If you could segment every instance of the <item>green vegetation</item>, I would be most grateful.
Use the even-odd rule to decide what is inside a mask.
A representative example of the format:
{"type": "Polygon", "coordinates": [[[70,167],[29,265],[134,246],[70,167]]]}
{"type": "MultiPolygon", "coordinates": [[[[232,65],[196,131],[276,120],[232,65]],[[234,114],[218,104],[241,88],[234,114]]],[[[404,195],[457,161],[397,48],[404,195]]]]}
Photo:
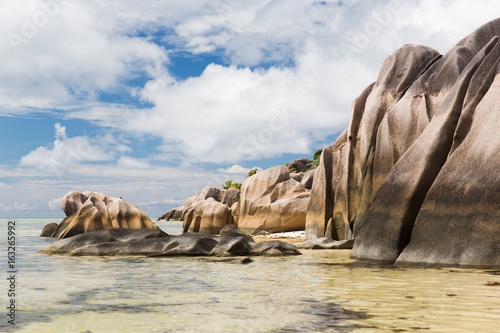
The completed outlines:
{"type": "Polygon", "coordinates": [[[254,169],[251,169],[245,177],[248,178],[254,175],[260,171],[256,168],[252,168],[254,169]]]}
{"type": "Polygon", "coordinates": [[[323,149],[319,149],[313,154],[313,158],[312,162],[317,166],[319,165],[321,155],[323,151],[323,149]]]}
{"type": "Polygon", "coordinates": [[[232,182],[232,180],[227,180],[226,182],[221,184],[222,188],[225,189],[235,188],[241,190],[242,183],[232,182]]]}

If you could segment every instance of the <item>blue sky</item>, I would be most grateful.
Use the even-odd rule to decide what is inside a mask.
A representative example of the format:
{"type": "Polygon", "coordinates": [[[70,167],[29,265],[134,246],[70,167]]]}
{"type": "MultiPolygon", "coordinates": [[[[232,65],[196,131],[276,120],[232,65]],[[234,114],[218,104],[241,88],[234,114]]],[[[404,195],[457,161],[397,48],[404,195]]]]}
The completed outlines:
{"type": "Polygon", "coordinates": [[[315,150],[328,146],[348,124],[351,103],[367,85],[374,81],[385,58],[406,43],[428,45],[443,53],[460,39],[500,13],[499,1],[450,1],[412,0],[370,1],[200,0],[184,1],[0,0],[0,185],[0,217],[64,217],[58,200],[69,191],[97,191],[123,198],[137,205],[153,218],[160,215],[208,185],[217,186],[228,178],[239,182],[251,167],[267,168],[300,157],[310,157],[315,150]]]}

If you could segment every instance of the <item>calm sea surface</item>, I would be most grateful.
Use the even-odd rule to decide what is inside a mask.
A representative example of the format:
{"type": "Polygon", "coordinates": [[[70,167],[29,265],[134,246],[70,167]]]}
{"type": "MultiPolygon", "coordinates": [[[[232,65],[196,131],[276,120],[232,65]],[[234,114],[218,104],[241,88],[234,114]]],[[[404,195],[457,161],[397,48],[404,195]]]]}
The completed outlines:
{"type": "MultiPolygon", "coordinates": [[[[357,262],[349,258],[350,250],[302,250],[303,255],[294,257],[255,257],[253,263],[245,265],[204,258],[72,257],[42,255],[37,252],[50,244],[54,240],[38,238],[39,233],[46,223],[61,221],[52,219],[16,219],[16,327],[7,323],[8,290],[7,241],[6,219],[0,219],[1,246],[3,253],[0,290],[2,311],[0,331],[11,332],[359,332],[500,332],[500,271],[447,268],[439,269],[401,269],[357,262]]],[[[179,234],[182,230],[179,222],[158,223],[162,229],[171,234],[179,234]]]]}

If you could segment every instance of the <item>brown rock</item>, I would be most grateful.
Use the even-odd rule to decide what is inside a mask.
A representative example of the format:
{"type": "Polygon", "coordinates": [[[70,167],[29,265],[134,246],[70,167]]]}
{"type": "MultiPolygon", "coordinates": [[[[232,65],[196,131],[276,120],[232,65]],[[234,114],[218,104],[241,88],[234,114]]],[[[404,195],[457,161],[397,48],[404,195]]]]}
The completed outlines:
{"type": "Polygon", "coordinates": [[[311,167],[313,166],[313,163],[307,158],[300,158],[292,161],[287,164],[288,169],[292,172],[298,173],[305,172],[311,167]]]}
{"type": "Polygon", "coordinates": [[[240,197],[240,190],[235,188],[230,188],[225,191],[222,203],[230,207],[235,203],[239,201],[240,197]]]}
{"type": "Polygon", "coordinates": [[[417,84],[425,87],[425,95],[443,95],[426,104],[430,122],[418,137],[401,156],[394,154],[398,159],[382,183],[364,216],[358,216],[356,222],[359,232],[352,252],[354,257],[401,263],[410,263],[489,266],[498,264],[500,228],[496,222],[499,214],[495,208],[485,208],[484,204],[491,198],[493,203],[496,195],[495,182],[491,175],[498,162],[489,152],[498,149],[494,132],[497,109],[494,101],[498,94],[494,84],[489,88],[498,72],[500,20],[495,20],[482,27],[459,43],[441,59],[428,69],[424,76],[429,80],[417,84]],[[432,115],[433,108],[438,110],[432,115]],[[474,161],[489,161],[480,163],[474,161]]]}
{"type": "Polygon", "coordinates": [[[101,193],[89,192],[80,193],[78,192],[69,192],[66,196],[61,199],[61,207],[65,212],[70,214],[62,221],[52,235],[51,238],[67,238],[84,232],[116,228],[132,229],[147,228],[157,229],[157,225],[149,219],[147,215],[135,206],[125,201],[121,198],[116,198],[107,196],[101,193]]]}
{"type": "Polygon", "coordinates": [[[239,214],[238,227],[243,231],[250,234],[260,232],[258,231],[277,232],[304,230],[307,207],[309,199],[309,192],[301,183],[291,179],[288,169],[283,166],[276,166],[269,169],[262,171],[246,180],[242,186],[241,204],[239,214]]]}
{"type": "Polygon", "coordinates": [[[228,206],[217,201],[213,198],[209,198],[206,200],[199,201],[185,209],[183,221],[184,221],[184,232],[193,232],[205,234],[219,234],[220,232],[226,224],[232,224],[232,217],[228,206]]]}
{"type": "Polygon", "coordinates": [[[311,192],[311,198],[308,205],[306,220],[306,238],[310,239],[324,237],[327,223],[330,219],[334,218],[333,224],[337,227],[332,229],[332,235],[327,235],[337,240],[346,239],[346,230],[349,230],[346,211],[345,186],[343,188],[341,180],[344,174],[343,170],[344,166],[345,156],[344,152],[347,141],[347,131],[344,131],[333,145],[324,149],[321,155],[318,168],[314,170],[314,180],[311,192]]]}
{"type": "Polygon", "coordinates": [[[43,227],[40,237],[52,237],[52,236],[57,229],[58,228],[58,224],[56,223],[50,223],[43,227]]]}
{"type": "Polygon", "coordinates": [[[176,207],[170,210],[166,213],[157,219],[157,221],[163,220],[166,221],[181,221],[182,219],[182,215],[184,208],[184,206],[178,206],[180,207],[176,207]]]}
{"type": "Polygon", "coordinates": [[[312,188],[314,177],[315,170],[310,170],[304,173],[303,174],[303,178],[302,176],[301,182],[304,187],[309,190],[313,189],[312,188]]]}
{"type": "Polygon", "coordinates": [[[202,190],[192,197],[186,200],[184,204],[185,209],[186,208],[197,202],[201,201],[206,200],[209,198],[213,198],[214,200],[218,202],[222,202],[224,198],[226,190],[217,188],[211,186],[207,186],[202,190]]]}

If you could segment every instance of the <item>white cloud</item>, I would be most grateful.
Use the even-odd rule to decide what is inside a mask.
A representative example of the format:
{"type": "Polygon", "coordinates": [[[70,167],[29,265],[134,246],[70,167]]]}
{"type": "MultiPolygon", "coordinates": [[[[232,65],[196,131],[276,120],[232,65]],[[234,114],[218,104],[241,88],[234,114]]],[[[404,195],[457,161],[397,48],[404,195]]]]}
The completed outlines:
{"type": "Polygon", "coordinates": [[[249,171],[253,169],[257,169],[258,171],[262,171],[262,168],[257,167],[251,168],[246,168],[241,166],[241,165],[236,164],[226,169],[224,169],[222,168],[217,170],[217,171],[225,173],[234,174],[244,174],[244,175],[248,174],[249,171]]]}
{"type": "Polygon", "coordinates": [[[56,198],[58,199],[54,199],[48,202],[48,207],[49,205],[50,210],[55,210],[60,209],[60,202],[61,198],[56,198]]]}
{"type": "Polygon", "coordinates": [[[83,162],[97,162],[110,161],[114,159],[117,151],[125,152],[131,150],[127,146],[117,143],[115,139],[109,134],[100,135],[92,138],[85,136],[79,136],[68,138],[66,134],[66,128],[57,123],[55,125],[55,140],[52,147],[40,147],[21,158],[20,165],[22,166],[33,167],[40,170],[61,174],[83,162]]]}
{"type": "Polygon", "coordinates": [[[126,13],[115,12],[113,17],[113,7],[100,2],[82,1],[65,1],[52,15],[48,15],[39,4],[51,1],[19,0],[17,1],[0,1],[0,35],[8,38],[0,38],[0,56],[3,60],[0,64],[3,82],[9,83],[0,85],[0,105],[2,112],[16,114],[42,109],[61,108],[95,100],[96,93],[100,90],[128,89],[119,82],[139,72],[154,74],[168,59],[164,50],[160,47],[142,38],[124,35],[125,31],[133,34],[138,27],[137,20],[126,20],[126,13]],[[46,21],[39,21],[42,16],[48,17],[46,21]]]}
{"type": "Polygon", "coordinates": [[[480,6],[463,1],[392,1],[361,3],[357,1],[343,1],[340,7],[336,1],[317,2],[257,1],[215,2],[192,12],[174,25],[180,45],[191,52],[202,53],[217,49],[223,50],[233,65],[225,66],[210,64],[200,76],[177,82],[165,71],[136,91],[138,95],[155,106],[150,109],[141,110],[103,106],[86,113],[79,111],[69,116],[100,122],[107,126],[141,135],[152,135],[163,139],[162,153],[176,159],[181,158],[190,163],[200,162],[230,163],[278,156],[284,153],[307,154],[312,151],[314,143],[343,130],[347,126],[352,100],[375,78],[384,58],[407,42],[429,44],[443,52],[479,25],[494,17],[493,13],[485,10],[480,13],[472,8],[500,9],[500,5],[492,1],[482,0],[480,6]],[[267,68],[248,69],[244,65],[258,65],[269,61],[276,61],[280,64],[295,64],[291,67],[278,66],[267,68]],[[341,47],[346,40],[354,45],[356,51],[348,54],[341,47]],[[472,16],[463,8],[471,8],[472,16]],[[450,7],[454,15],[447,14],[450,7]]]}
{"type": "Polygon", "coordinates": [[[122,156],[118,159],[117,164],[118,166],[124,168],[142,169],[146,169],[150,168],[150,166],[147,161],[142,159],[138,159],[126,156],[122,156]]]}
{"type": "Polygon", "coordinates": [[[36,207],[32,203],[22,202],[15,202],[12,204],[8,204],[0,203],[0,212],[4,211],[5,212],[19,212],[31,210],[36,207]]]}

